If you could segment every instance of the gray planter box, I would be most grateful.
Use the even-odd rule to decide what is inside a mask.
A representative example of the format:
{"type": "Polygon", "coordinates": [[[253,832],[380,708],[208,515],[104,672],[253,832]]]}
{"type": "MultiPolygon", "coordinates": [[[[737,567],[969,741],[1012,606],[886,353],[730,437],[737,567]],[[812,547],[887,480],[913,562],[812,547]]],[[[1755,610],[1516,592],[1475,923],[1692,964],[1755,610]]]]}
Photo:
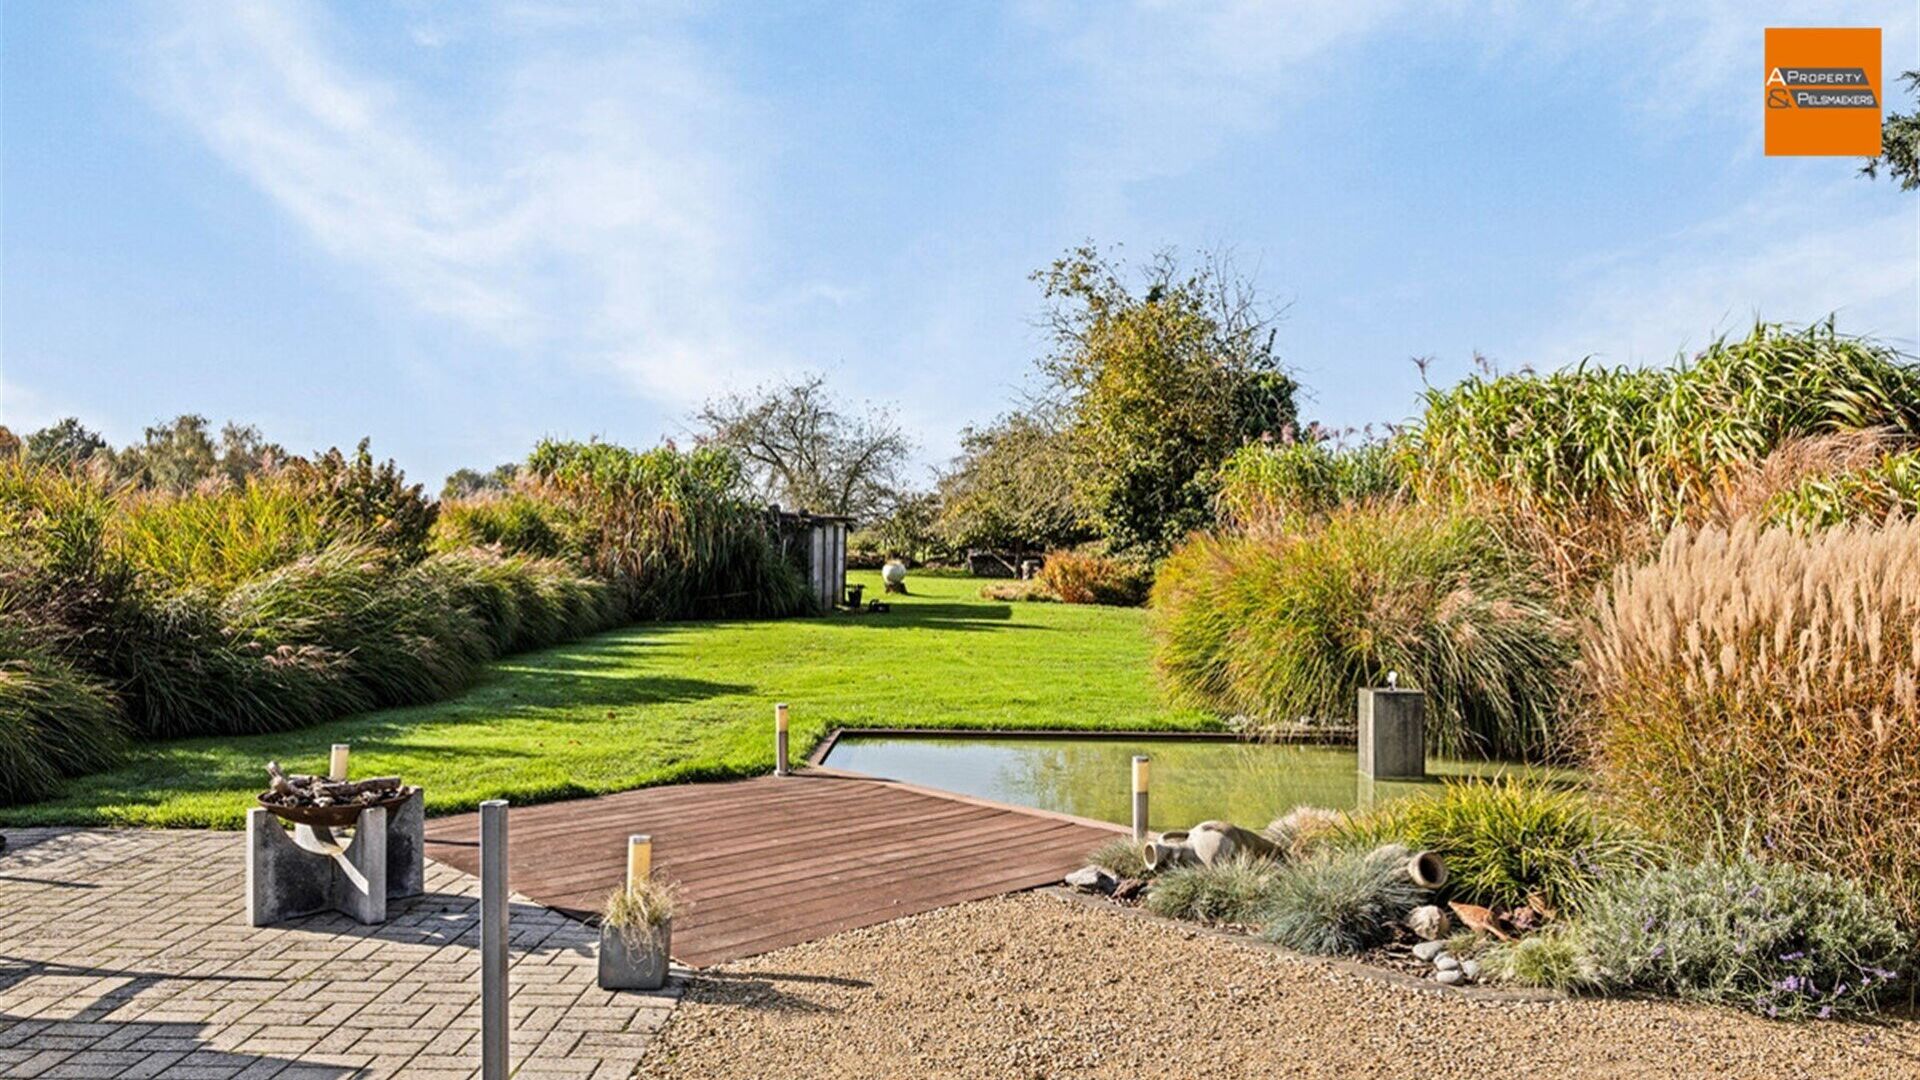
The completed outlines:
{"type": "Polygon", "coordinates": [[[649,931],[626,931],[604,924],[601,929],[598,962],[598,985],[605,990],[658,990],[664,985],[668,974],[671,933],[671,918],[649,931]]]}

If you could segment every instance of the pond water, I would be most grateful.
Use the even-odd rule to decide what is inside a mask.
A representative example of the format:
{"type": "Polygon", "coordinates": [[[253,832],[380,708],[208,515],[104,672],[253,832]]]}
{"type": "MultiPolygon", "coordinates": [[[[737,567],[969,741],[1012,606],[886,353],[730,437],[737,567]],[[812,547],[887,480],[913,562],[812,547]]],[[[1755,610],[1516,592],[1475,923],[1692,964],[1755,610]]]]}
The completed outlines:
{"type": "MultiPolygon", "coordinates": [[[[1356,751],[1350,746],[1284,745],[1230,740],[1039,737],[845,735],[835,742],[824,765],[976,797],[1124,824],[1131,822],[1130,760],[1137,753],[1151,756],[1149,826],[1156,830],[1183,829],[1206,819],[1224,819],[1256,828],[1303,803],[1346,811],[1421,792],[1433,792],[1444,779],[1496,775],[1504,771],[1539,771],[1500,763],[1429,761],[1429,782],[1368,781],[1358,776],[1356,751]]],[[[1556,779],[1572,776],[1555,769],[1556,779]]]]}

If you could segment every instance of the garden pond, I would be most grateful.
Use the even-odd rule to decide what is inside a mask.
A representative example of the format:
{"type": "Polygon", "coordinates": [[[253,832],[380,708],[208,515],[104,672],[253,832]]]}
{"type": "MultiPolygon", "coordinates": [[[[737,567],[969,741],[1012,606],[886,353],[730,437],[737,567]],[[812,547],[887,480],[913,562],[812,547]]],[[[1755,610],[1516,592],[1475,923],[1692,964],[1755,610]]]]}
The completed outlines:
{"type": "Polygon", "coordinates": [[[1433,791],[1444,781],[1516,773],[1575,784],[1579,773],[1493,762],[1429,760],[1427,782],[1374,781],[1358,775],[1356,752],[1352,746],[1274,743],[1213,739],[990,735],[847,735],[835,741],[822,765],[979,798],[1123,824],[1131,820],[1130,759],[1138,753],[1151,757],[1149,826],[1156,830],[1183,829],[1203,820],[1224,819],[1256,828],[1302,804],[1345,810],[1364,809],[1382,801],[1433,791]]]}

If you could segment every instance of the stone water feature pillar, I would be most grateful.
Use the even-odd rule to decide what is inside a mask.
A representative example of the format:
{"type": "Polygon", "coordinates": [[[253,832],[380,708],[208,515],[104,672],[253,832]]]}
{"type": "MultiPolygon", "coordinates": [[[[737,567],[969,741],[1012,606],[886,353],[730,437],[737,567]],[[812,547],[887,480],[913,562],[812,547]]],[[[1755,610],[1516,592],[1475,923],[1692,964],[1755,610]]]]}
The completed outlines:
{"type": "Polygon", "coordinates": [[[1420,690],[1389,688],[1362,688],[1358,694],[1358,733],[1359,774],[1365,778],[1389,780],[1421,780],[1425,778],[1424,719],[1424,695],[1420,690]]]}

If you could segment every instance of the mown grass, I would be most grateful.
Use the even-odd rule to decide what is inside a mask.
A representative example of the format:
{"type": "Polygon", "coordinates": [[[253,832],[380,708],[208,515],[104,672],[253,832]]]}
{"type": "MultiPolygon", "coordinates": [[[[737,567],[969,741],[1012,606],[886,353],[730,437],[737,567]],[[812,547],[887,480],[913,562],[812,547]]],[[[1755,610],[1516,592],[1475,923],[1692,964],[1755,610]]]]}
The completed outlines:
{"type": "MultiPolygon", "coordinates": [[[[1141,609],[1007,603],[980,599],[978,580],[916,573],[889,614],[782,620],[648,624],[497,662],[473,689],[438,704],[368,713],[291,732],[153,742],[132,748],[118,770],[72,779],[53,800],[0,809],[0,825],[65,824],[238,827],[263,781],[262,764],[275,758],[294,771],[321,771],[330,743],[351,743],[355,776],[397,774],[426,787],[430,813],[460,812],[494,796],[527,803],[703,778],[735,777],[768,771],[772,760],[772,704],[790,702],[796,757],[835,726],[1061,729],[1204,729],[1216,722],[1199,711],[1168,709],[1155,693],[1141,609]]],[[[878,574],[854,573],[851,580],[880,595],[878,574]]]]}

